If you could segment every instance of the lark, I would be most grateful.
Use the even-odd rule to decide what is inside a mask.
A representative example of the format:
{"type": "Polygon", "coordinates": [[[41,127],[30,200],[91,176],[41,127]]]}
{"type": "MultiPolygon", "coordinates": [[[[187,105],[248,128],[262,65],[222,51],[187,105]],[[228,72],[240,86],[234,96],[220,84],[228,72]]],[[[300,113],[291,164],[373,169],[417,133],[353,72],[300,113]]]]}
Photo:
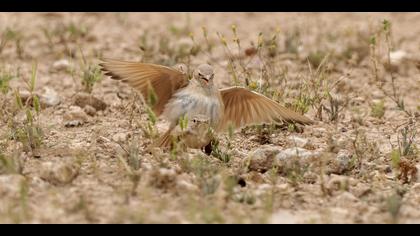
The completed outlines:
{"type": "Polygon", "coordinates": [[[176,145],[182,149],[190,148],[197,149],[201,149],[207,145],[213,140],[214,136],[214,131],[210,125],[210,121],[209,117],[202,115],[194,115],[196,116],[186,118],[186,123],[185,127],[178,125],[166,136],[159,140],[159,142],[153,146],[156,146],[168,148],[172,148],[176,145]]]}
{"type": "MultiPolygon", "coordinates": [[[[206,121],[201,123],[206,124],[216,133],[225,132],[231,127],[238,129],[247,125],[276,122],[297,123],[305,125],[314,123],[309,118],[285,107],[273,100],[259,93],[238,86],[219,89],[214,82],[215,73],[213,67],[207,64],[201,64],[194,70],[191,80],[185,70],[185,66],[180,66],[173,68],[155,64],[136,62],[132,62],[110,59],[102,59],[101,68],[105,73],[113,79],[127,83],[139,92],[146,98],[152,93],[156,95],[157,100],[152,107],[155,114],[169,121],[170,125],[168,130],[157,140],[156,147],[169,147],[171,134],[178,125],[181,117],[204,117],[206,121]]],[[[207,139],[191,144],[192,148],[202,148],[211,142],[210,135],[207,139]]],[[[207,129],[196,129],[200,132],[207,132],[207,129]]]]}

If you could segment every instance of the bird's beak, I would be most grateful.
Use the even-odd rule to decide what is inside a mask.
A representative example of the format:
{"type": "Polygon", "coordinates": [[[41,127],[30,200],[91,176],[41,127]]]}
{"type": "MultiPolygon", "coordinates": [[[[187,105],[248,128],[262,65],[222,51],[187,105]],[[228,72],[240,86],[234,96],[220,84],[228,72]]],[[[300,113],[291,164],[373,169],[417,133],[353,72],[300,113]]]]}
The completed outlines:
{"type": "Polygon", "coordinates": [[[205,76],[207,77],[202,77],[202,78],[207,84],[209,81],[209,77],[205,76]]]}

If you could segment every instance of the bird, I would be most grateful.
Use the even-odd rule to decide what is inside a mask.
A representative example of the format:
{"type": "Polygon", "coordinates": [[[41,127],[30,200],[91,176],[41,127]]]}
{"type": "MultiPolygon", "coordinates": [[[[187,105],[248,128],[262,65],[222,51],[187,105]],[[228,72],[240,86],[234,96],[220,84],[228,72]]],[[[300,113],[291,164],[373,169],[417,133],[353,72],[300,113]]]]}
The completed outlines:
{"type": "Polygon", "coordinates": [[[187,121],[185,127],[178,125],[172,130],[168,136],[164,136],[164,139],[160,139],[158,144],[153,146],[173,148],[176,144],[180,148],[185,150],[185,148],[201,149],[209,143],[214,137],[214,130],[210,126],[210,118],[207,116],[198,114],[191,117],[187,117],[187,121]]]}
{"type": "MultiPolygon", "coordinates": [[[[219,89],[214,82],[214,68],[208,64],[200,64],[193,71],[191,78],[186,71],[185,65],[179,65],[175,67],[171,67],[150,63],[126,61],[106,58],[101,58],[99,65],[104,74],[112,79],[121,81],[128,84],[139,92],[145,98],[154,94],[158,100],[150,107],[158,117],[162,117],[170,123],[168,130],[156,141],[156,147],[168,147],[171,134],[179,124],[181,118],[186,116],[191,118],[197,116],[206,117],[208,126],[217,133],[228,131],[230,128],[237,129],[250,125],[256,124],[277,122],[294,123],[305,125],[314,124],[313,120],[281,105],[277,102],[261,94],[241,86],[235,86],[219,89]]],[[[210,144],[210,138],[199,145],[210,144]]],[[[195,144],[193,148],[199,148],[195,144]]]]}

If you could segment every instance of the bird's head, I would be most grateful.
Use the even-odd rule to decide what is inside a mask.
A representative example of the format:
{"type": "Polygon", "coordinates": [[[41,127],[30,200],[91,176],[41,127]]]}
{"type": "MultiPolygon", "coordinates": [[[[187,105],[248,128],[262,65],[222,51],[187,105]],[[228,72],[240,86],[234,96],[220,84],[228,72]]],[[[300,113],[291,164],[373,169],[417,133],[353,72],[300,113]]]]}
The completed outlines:
{"type": "Polygon", "coordinates": [[[207,64],[201,64],[195,69],[194,74],[194,79],[195,79],[204,87],[208,87],[212,85],[213,85],[214,71],[213,67],[207,64]]]}
{"type": "Polygon", "coordinates": [[[193,116],[191,120],[192,122],[192,124],[200,125],[203,124],[208,125],[210,123],[210,119],[209,117],[204,115],[199,114],[194,116],[193,116]]]}
{"type": "Polygon", "coordinates": [[[203,134],[203,135],[208,133],[209,129],[211,129],[210,119],[209,117],[204,115],[199,114],[194,116],[193,116],[190,123],[190,130],[197,134],[203,134]]]}

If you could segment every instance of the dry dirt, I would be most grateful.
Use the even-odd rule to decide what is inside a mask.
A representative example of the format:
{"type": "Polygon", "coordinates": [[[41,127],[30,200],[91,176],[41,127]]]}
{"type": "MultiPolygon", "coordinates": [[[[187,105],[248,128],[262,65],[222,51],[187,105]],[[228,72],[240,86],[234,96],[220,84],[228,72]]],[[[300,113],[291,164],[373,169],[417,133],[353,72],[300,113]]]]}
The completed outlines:
{"type": "MultiPolygon", "coordinates": [[[[0,223],[420,223],[420,180],[418,168],[420,138],[414,134],[419,129],[420,95],[420,43],[419,34],[420,14],[382,13],[110,13],[0,13],[0,29],[4,45],[0,45],[0,75],[11,74],[10,91],[0,94],[0,149],[0,223]],[[171,154],[155,150],[151,155],[144,150],[153,141],[146,130],[150,120],[138,95],[127,86],[105,77],[94,85],[91,94],[99,100],[89,100],[90,96],[83,93],[82,77],[83,65],[95,67],[103,57],[159,63],[170,66],[183,61],[191,68],[206,61],[215,67],[217,84],[221,87],[233,85],[235,74],[240,85],[244,85],[271,96],[283,104],[296,105],[305,95],[311,99],[306,116],[318,121],[315,125],[295,128],[283,125],[246,128],[235,132],[232,138],[220,133],[219,152],[209,156],[197,149],[171,154]],[[25,111],[16,106],[15,92],[28,96],[26,81],[30,79],[34,62],[37,66],[35,93],[41,97],[42,108],[38,116],[29,105],[34,115],[34,125],[42,128],[41,144],[29,148],[15,135],[18,128],[25,124],[25,111]],[[385,19],[391,23],[391,34],[387,40],[385,19]],[[405,112],[397,108],[396,98],[404,101],[405,112]],[[298,158],[289,155],[296,145],[300,148],[298,158]],[[325,106],[321,120],[316,110],[320,105],[325,106]],[[404,139],[401,132],[405,130],[414,137],[404,139]],[[392,44],[389,66],[387,41],[392,44]],[[393,92],[391,76],[395,77],[396,97],[393,92]],[[336,113],[328,111],[335,103],[338,109],[336,113]],[[203,25],[207,30],[208,40],[203,35],[203,25]],[[232,25],[236,26],[237,36],[232,29],[232,25]],[[398,151],[399,145],[408,150],[398,151]],[[240,39],[240,46],[234,41],[240,39]]],[[[156,127],[160,134],[165,128],[165,121],[158,120],[156,127]]]]}

